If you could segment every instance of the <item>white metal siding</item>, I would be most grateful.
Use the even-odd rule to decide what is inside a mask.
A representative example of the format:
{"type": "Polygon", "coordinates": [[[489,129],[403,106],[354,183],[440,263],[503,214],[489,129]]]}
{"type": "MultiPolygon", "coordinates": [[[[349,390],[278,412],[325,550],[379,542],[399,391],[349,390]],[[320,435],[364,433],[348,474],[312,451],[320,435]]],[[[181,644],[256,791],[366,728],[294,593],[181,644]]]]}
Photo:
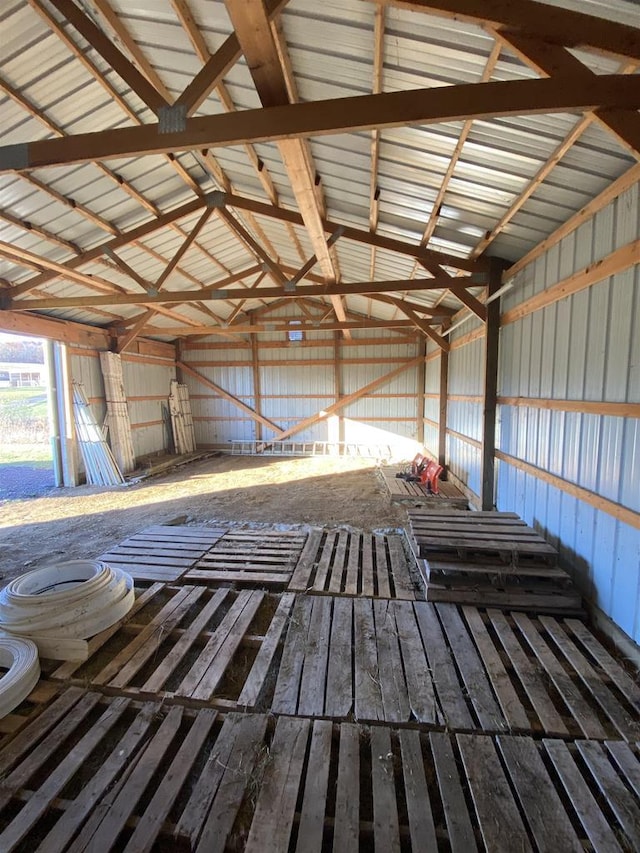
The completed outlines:
{"type": "MultiPolygon", "coordinates": [[[[509,397],[530,397],[597,402],[640,403],[640,269],[638,265],[503,328],[501,335],[499,395],[509,397]]],[[[498,509],[515,510],[559,546],[563,563],[571,569],[584,594],[631,637],[640,643],[640,530],[504,462],[498,462],[498,509]]],[[[498,449],[636,512],[640,512],[640,421],[635,418],[567,411],[550,411],[536,407],[502,405],[499,409],[498,449]]],[[[513,289],[504,297],[503,311],[510,308],[635,239],[640,235],[640,210],[636,185],[516,276],[513,289]]]]}

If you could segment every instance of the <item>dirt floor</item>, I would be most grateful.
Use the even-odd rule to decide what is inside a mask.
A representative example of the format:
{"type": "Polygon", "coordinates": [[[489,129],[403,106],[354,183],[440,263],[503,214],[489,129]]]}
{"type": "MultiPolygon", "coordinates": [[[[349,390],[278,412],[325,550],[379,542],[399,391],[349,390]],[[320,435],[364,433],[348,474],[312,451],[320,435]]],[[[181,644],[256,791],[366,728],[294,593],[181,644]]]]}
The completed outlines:
{"type": "Polygon", "coordinates": [[[108,489],[84,486],[73,489],[53,489],[44,496],[26,500],[0,500],[0,585],[24,571],[63,560],[97,557],[114,544],[152,524],[175,523],[277,525],[347,525],[366,530],[397,528],[405,523],[403,510],[391,504],[375,464],[369,460],[343,458],[267,458],[216,456],[181,468],[135,485],[108,489]]]}

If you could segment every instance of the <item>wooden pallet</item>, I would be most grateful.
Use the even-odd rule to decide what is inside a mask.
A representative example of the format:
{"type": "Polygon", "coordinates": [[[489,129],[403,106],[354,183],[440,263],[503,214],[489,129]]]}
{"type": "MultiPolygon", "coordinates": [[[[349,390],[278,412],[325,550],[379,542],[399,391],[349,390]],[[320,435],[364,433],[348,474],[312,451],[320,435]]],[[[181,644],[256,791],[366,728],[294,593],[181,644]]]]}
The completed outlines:
{"type": "Polygon", "coordinates": [[[0,748],[19,731],[41,713],[43,707],[47,705],[60,691],[60,685],[40,680],[28,696],[10,713],[0,719],[0,748]]]}
{"type": "Polygon", "coordinates": [[[396,473],[400,473],[403,469],[398,466],[381,468],[380,472],[392,503],[402,503],[436,510],[445,508],[449,509],[468,510],[468,498],[452,483],[445,480],[438,483],[438,494],[429,493],[425,487],[418,483],[412,483],[396,477],[396,473]]]}
{"type": "Polygon", "coordinates": [[[182,849],[208,853],[226,850],[262,851],[372,849],[393,853],[444,848],[459,853],[485,849],[500,852],[542,850],[572,851],[638,849],[640,842],[639,747],[619,742],[536,740],[526,737],[453,734],[344,723],[334,726],[328,721],[281,717],[275,723],[265,715],[229,713],[222,718],[214,709],[189,710],[71,689],[0,753],[1,788],[0,849],[8,853],[19,848],[45,853],[90,850],[97,853],[182,849]]]}
{"type": "Polygon", "coordinates": [[[97,558],[127,572],[137,581],[155,581],[174,582],[193,566],[200,557],[225,534],[226,530],[200,526],[176,525],[157,525],[146,529],[117,545],[97,558]]]}
{"type": "Polygon", "coordinates": [[[84,662],[67,662],[47,672],[51,680],[92,686],[110,693],[116,692],[137,698],[151,699],[156,698],[194,705],[211,702],[214,696],[218,707],[256,707],[264,690],[294,599],[290,593],[277,597],[258,590],[211,589],[199,586],[164,586],[158,584],[144,592],[144,599],[138,599],[127,624],[119,628],[109,629],[91,640],[89,659],[84,662]]]}
{"type": "Polygon", "coordinates": [[[418,556],[430,560],[446,560],[454,558],[470,559],[478,555],[484,558],[489,556],[509,565],[517,565],[531,562],[553,565],[557,562],[558,552],[542,536],[513,513],[481,513],[477,512],[461,513],[436,513],[410,509],[408,513],[411,532],[418,556]]]}
{"type": "Polygon", "coordinates": [[[403,546],[403,537],[397,534],[379,535],[359,531],[314,529],[310,533],[289,585],[290,590],[330,594],[341,593],[348,596],[364,595],[374,597],[411,600],[424,595],[412,580],[403,546]]]}
{"type": "Polygon", "coordinates": [[[446,602],[569,615],[584,615],[581,596],[567,572],[557,566],[557,551],[514,513],[477,512],[465,513],[442,512],[436,513],[413,510],[409,512],[412,547],[426,586],[426,600],[446,602]]]}
{"type": "Polygon", "coordinates": [[[220,584],[225,583],[237,585],[262,586],[286,588],[303,549],[307,537],[306,533],[272,530],[248,531],[228,531],[198,562],[185,576],[187,582],[220,584]]]}
{"type": "Polygon", "coordinates": [[[535,621],[522,614],[508,616],[494,609],[483,615],[477,608],[431,603],[297,596],[290,621],[271,705],[274,713],[318,716],[398,723],[416,722],[460,730],[497,732],[514,731],[593,738],[621,737],[630,741],[640,739],[640,690],[599,644],[579,620],[560,621],[548,616],[535,621]]]}

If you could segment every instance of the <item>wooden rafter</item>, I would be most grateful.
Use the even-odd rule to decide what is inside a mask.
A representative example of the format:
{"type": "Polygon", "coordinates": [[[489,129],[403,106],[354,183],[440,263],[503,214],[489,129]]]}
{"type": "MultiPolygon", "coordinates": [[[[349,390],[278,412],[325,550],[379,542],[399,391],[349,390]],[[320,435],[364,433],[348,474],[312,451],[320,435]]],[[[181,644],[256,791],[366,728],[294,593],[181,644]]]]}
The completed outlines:
{"type": "MultiPolygon", "coordinates": [[[[155,84],[150,83],[148,77],[141,73],[135,65],[127,59],[110,38],[71,0],[49,0],[50,4],[60,12],[63,17],[67,20],[116,72],[121,78],[154,113],[158,112],[161,107],[167,106],[167,99],[165,95],[161,94],[155,84]]],[[[98,0],[93,1],[102,10],[105,5],[98,0]]]]}
{"type": "MultiPolygon", "coordinates": [[[[225,0],[227,9],[262,103],[267,108],[296,102],[292,74],[286,75],[284,58],[287,49],[272,28],[263,0],[225,0]]],[[[325,241],[322,223],[324,210],[318,196],[316,174],[310,149],[305,139],[284,139],[279,142],[279,149],[300,211],[318,262],[328,282],[336,281],[341,277],[336,256],[331,254],[325,241]]],[[[338,319],[345,320],[344,308],[341,298],[337,296],[332,298],[332,303],[338,319]]]]}
{"type": "MultiPolygon", "coordinates": [[[[571,148],[593,123],[598,121],[599,110],[584,114],[556,147],[529,182],[514,199],[497,223],[488,231],[471,252],[471,257],[479,257],[513,219],[571,148]]],[[[579,73],[592,73],[561,47],[539,43],[532,45],[528,38],[525,42],[517,35],[495,31],[495,36],[520,56],[523,61],[537,68],[540,73],[553,72],[553,57],[546,53],[548,48],[557,57],[557,51],[566,58],[570,57],[566,65],[563,61],[563,69],[579,73]],[[550,65],[540,64],[533,58],[537,55],[541,64],[546,54],[550,65]]],[[[623,143],[628,145],[630,141],[629,131],[634,124],[639,142],[637,113],[633,114],[626,112],[629,123],[622,124],[619,116],[613,115],[611,119],[615,124],[607,129],[617,134],[615,128],[619,128],[625,136],[623,143]]],[[[618,73],[625,74],[633,73],[637,66],[633,63],[624,63],[618,73]]],[[[605,121],[607,113],[615,113],[619,111],[604,111],[605,121]]]]}
{"type": "MultiPolygon", "coordinates": [[[[448,279],[444,278],[439,281],[435,279],[348,283],[340,282],[333,284],[307,285],[292,291],[286,282],[284,286],[230,289],[218,282],[213,286],[193,291],[182,290],[140,294],[125,292],[122,288],[116,293],[116,286],[104,281],[104,289],[109,286],[109,295],[101,296],[88,295],[68,297],[50,297],[42,299],[11,299],[11,291],[5,297],[6,308],[29,310],[43,310],[55,307],[92,307],[109,305],[146,304],[158,305],[196,300],[224,300],[255,298],[284,299],[292,300],[302,297],[323,297],[357,295],[438,289],[448,285],[448,279]]],[[[76,276],[80,283],[97,285],[101,283],[99,279],[71,270],[69,277],[76,276]]],[[[261,270],[255,266],[242,272],[226,278],[224,283],[231,283],[261,270]]],[[[32,263],[53,263],[32,255],[32,263]]],[[[438,316],[449,314],[447,308],[436,311],[438,316]]],[[[425,306],[422,313],[428,313],[434,309],[425,306]]],[[[0,254],[7,251],[0,242],[0,254]]],[[[464,291],[464,286],[459,284],[460,291],[464,291]]]]}
{"type": "Polygon", "coordinates": [[[204,211],[191,231],[187,236],[171,259],[156,282],[155,287],[159,292],[166,281],[189,249],[203,228],[213,212],[210,207],[204,211]]]}
{"type": "Polygon", "coordinates": [[[116,349],[116,353],[122,353],[128,349],[144,328],[155,313],[155,309],[150,309],[143,312],[140,316],[136,318],[134,324],[125,334],[118,338],[116,349]]]}
{"type": "MultiPolygon", "coordinates": [[[[217,335],[230,332],[245,334],[253,334],[263,332],[286,332],[291,331],[291,325],[287,322],[282,323],[273,322],[262,325],[254,326],[243,324],[237,324],[220,328],[209,326],[188,326],[148,327],[147,334],[168,336],[172,338],[195,335],[217,335]]],[[[385,320],[363,317],[357,320],[347,320],[343,322],[335,320],[325,320],[304,324],[296,325],[296,330],[313,333],[319,333],[333,331],[377,329],[381,328],[390,329],[398,328],[403,329],[415,329],[413,321],[407,319],[385,320]]],[[[329,313],[334,313],[330,308],[329,313]]]]}
{"type": "MultiPolygon", "coordinates": [[[[588,88],[598,76],[565,48],[559,45],[546,43],[517,33],[499,32],[498,36],[525,62],[534,66],[539,73],[553,78],[574,76],[583,81],[583,85],[588,88]]],[[[629,110],[613,108],[593,110],[593,117],[601,125],[616,136],[619,142],[629,150],[635,158],[640,158],[640,114],[636,108],[629,110]]],[[[637,65],[633,63],[622,67],[620,74],[630,73],[636,70],[637,65]]]]}
{"type": "Polygon", "coordinates": [[[0,172],[14,171],[129,156],[235,145],[258,141],[278,141],[411,124],[433,124],[469,119],[513,115],[547,114],[576,109],[588,110],[606,107],[636,109],[640,100],[640,77],[607,74],[596,76],[588,88],[576,77],[490,82],[356,96],[247,110],[235,113],[186,119],[184,130],[160,134],[155,124],[71,135],[63,139],[53,139],[0,147],[0,172]]]}
{"type": "MultiPolygon", "coordinates": [[[[433,267],[440,273],[440,266],[443,265],[470,272],[481,272],[487,269],[487,262],[482,259],[472,260],[437,251],[429,250],[418,245],[346,225],[341,225],[326,219],[323,222],[324,231],[330,235],[341,229],[341,235],[344,239],[383,249],[387,251],[416,258],[424,262],[425,268],[433,267]]],[[[248,211],[271,218],[300,225],[304,224],[300,214],[284,208],[280,208],[233,194],[225,194],[223,198],[215,202],[235,208],[248,211]]]]}
{"type": "Polygon", "coordinates": [[[450,19],[481,24],[485,26],[525,32],[549,42],[572,47],[584,47],[607,53],[640,60],[640,31],[634,27],[575,11],[557,7],[533,0],[518,0],[512,3],[501,0],[373,0],[379,4],[420,11],[450,19]]]}

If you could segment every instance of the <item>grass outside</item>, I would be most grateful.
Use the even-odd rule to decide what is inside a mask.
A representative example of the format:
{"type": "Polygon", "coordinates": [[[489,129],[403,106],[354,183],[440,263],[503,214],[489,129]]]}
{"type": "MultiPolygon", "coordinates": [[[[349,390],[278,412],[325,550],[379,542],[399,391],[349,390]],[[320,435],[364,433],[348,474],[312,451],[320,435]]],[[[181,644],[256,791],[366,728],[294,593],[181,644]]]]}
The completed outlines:
{"type": "Polygon", "coordinates": [[[45,466],[51,462],[47,405],[47,392],[45,388],[30,388],[0,388],[0,463],[36,463],[45,466]]]}

